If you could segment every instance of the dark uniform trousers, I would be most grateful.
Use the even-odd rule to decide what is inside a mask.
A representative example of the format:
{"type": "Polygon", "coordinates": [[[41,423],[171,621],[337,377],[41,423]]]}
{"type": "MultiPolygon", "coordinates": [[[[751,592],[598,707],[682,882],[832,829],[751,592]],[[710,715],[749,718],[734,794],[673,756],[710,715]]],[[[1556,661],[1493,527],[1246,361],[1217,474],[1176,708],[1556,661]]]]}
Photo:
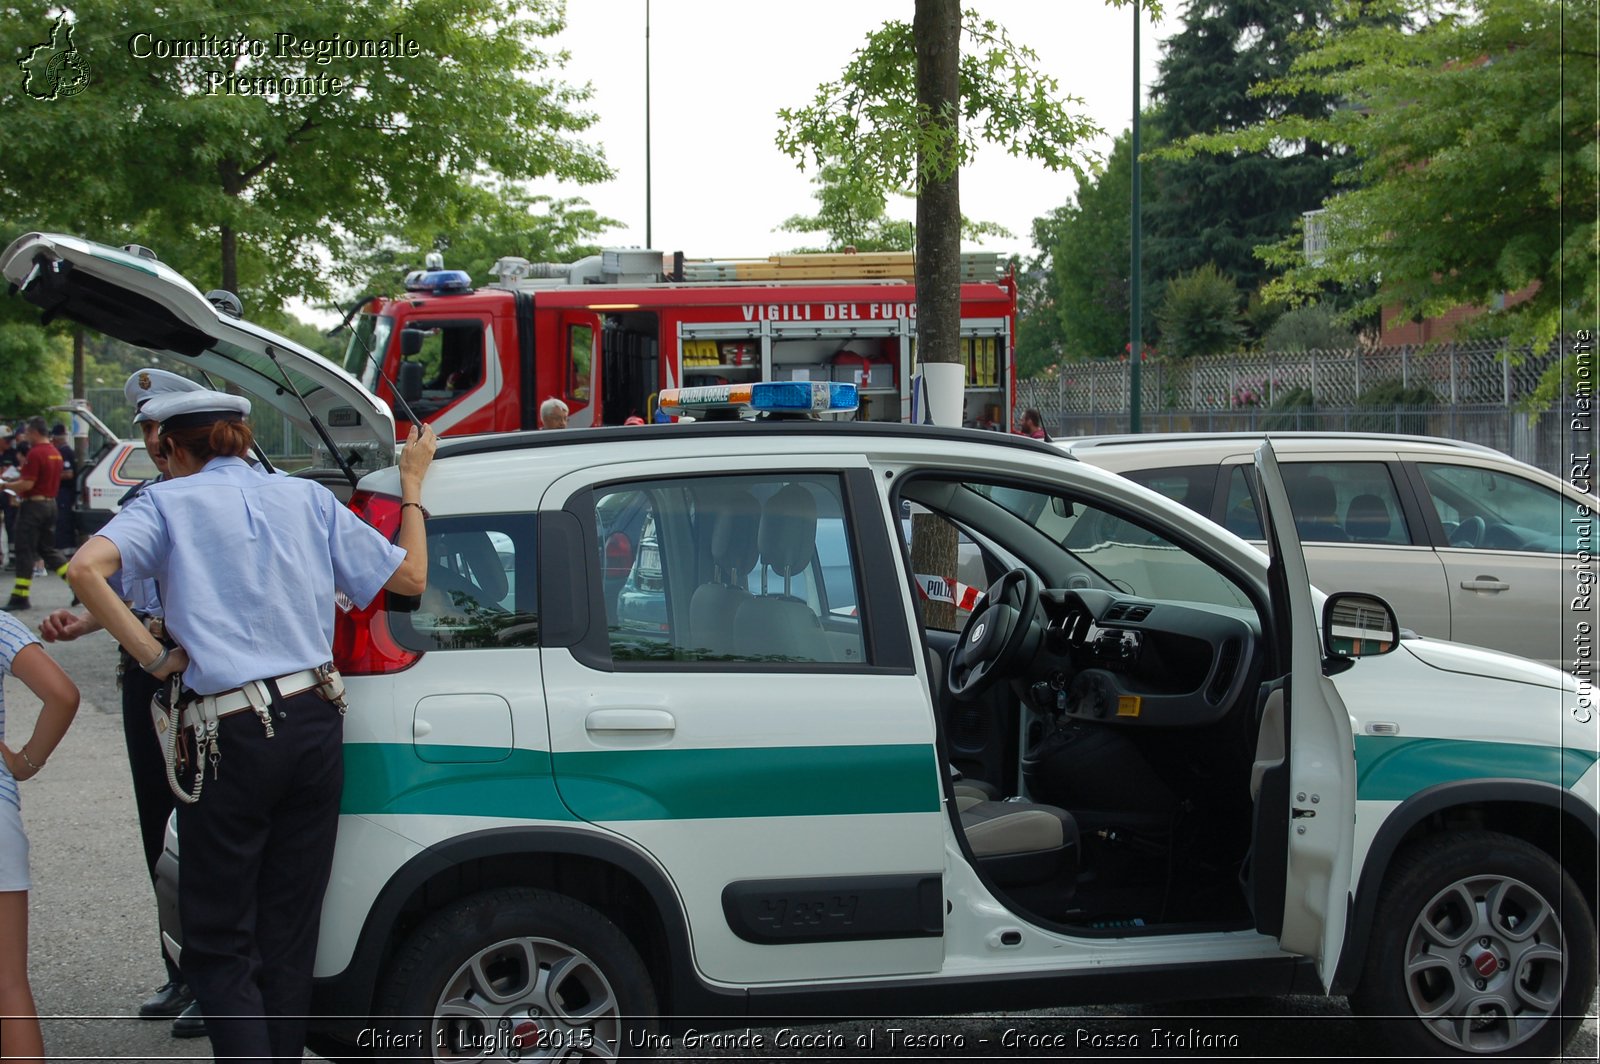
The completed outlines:
{"type": "Polygon", "coordinates": [[[204,1015],[215,1058],[244,1061],[301,1061],[323,897],[330,876],[343,781],[342,714],[314,690],[271,703],[275,736],[269,739],[258,716],[248,709],[219,720],[220,772],[214,779],[208,764],[200,801],[178,807],[178,828],[182,859],[179,892],[183,971],[204,1015]]]}
{"type": "Polygon", "coordinates": [[[54,532],[56,517],[56,503],[54,498],[25,500],[21,505],[19,516],[16,523],[14,544],[16,559],[15,572],[19,580],[32,580],[36,558],[42,558],[51,572],[66,564],[68,558],[54,546],[54,532]]]}
{"type": "MultiPolygon", "coordinates": [[[[176,803],[165,774],[165,761],[151,717],[151,701],[162,682],[147,674],[123,649],[120,674],[124,734],[144,855],[153,885],[157,862],[163,850],[166,824],[176,803]]],[[[179,970],[164,948],[158,935],[157,943],[170,981],[182,981],[179,970]]]]}

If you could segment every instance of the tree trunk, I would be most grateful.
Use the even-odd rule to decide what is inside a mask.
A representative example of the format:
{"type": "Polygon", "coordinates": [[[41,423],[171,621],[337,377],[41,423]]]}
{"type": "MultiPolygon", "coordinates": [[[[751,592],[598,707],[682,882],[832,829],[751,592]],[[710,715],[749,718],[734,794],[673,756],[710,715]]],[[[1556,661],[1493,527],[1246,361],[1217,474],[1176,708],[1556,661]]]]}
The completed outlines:
{"type": "MultiPolygon", "coordinates": [[[[922,147],[918,155],[915,274],[917,298],[917,356],[921,364],[959,364],[960,321],[960,211],[956,155],[959,96],[958,78],[961,11],[958,0],[916,0],[913,28],[917,62],[916,84],[922,147]]],[[[914,567],[919,574],[943,576],[954,592],[958,545],[953,527],[931,515],[913,517],[911,554],[914,567]]],[[[943,381],[923,370],[924,396],[936,425],[960,425],[962,408],[961,378],[946,370],[943,381]]],[[[955,629],[955,603],[926,601],[925,623],[929,628],[955,629]]]]}
{"type": "Polygon", "coordinates": [[[237,235],[231,226],[223,224],[220,230],[221,278],[221,288],[235,295],[239,295],[237,269],[237,235]]]}

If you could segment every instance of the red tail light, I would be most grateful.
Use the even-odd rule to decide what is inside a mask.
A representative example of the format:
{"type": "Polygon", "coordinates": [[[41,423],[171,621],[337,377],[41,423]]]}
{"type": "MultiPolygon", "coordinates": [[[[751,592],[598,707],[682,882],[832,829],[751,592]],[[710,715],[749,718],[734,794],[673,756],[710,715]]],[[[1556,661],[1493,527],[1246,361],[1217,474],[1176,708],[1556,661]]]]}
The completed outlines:
{"type": "Polygon", "coordinates": [[[619,531],[611,533],[606,539],[605,548],[605,578],[619,579],[626,578],[631,570],[633,562],[633,548],[628,536],[619,531]]]}
{"type": "MultiPolygon", "coordinates": [[[[381,590],[366,608],[348,611],[336,610],[333,649],[335,666],[345,675],[368,675],[392,673],[406,669],[420,659],[422,653],[402,647],[394,638],[388,624],[387,592],[381,590]]],[[[350,508],[367,519],[376,529],[392,539],[399,529],[401,508],[399,498],[358,491],[351,499],[350,508]]]]}

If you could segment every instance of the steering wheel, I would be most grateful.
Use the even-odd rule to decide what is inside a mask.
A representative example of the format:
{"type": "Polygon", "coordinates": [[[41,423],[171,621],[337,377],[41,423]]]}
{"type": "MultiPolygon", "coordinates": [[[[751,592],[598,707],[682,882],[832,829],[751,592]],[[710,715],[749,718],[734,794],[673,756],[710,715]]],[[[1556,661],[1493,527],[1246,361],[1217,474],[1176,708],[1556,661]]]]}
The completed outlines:
{"type": "Polygon", "coordinates": [[[1475,515],[1464,520],[1449,534],[1448,541],[1450,546],[1472,548],[1479,546],[1485,531],[1486,524],[1483,518],[1475,515]]]}
{"type": "Polygon", "coordinates": [[[1004,574],[989,587],[980,603],[968,617],[947,666],[946,687],[950,694],[961,700],[973,700],[1001,675],[1021,650],[1038,609],[1041,586],[1039,579],[1031,570],[1019,567],[1004,574]]]}

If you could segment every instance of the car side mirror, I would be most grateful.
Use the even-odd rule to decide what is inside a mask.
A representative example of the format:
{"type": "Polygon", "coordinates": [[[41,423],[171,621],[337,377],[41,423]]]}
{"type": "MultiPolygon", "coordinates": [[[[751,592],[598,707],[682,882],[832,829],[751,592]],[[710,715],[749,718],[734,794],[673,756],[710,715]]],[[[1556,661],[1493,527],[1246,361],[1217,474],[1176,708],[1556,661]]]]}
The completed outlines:
{"type": "Polygon", "coordinates": [[[1322,623],[1324,648],[1329,655],[1347,659],[1385,654],[1395,650],[1399,643],[1400,627],[1394,611],[1381,597],[1359,592],[1341,592],[1328,597],[1324,605],[1322,623]]]}
{"type": "Polygon", "coordinates": [[[401,352],[403,358],[409,358],[421,352],[424,340],[426,334],[421,330],[406,328],[401,330],[401,352]]]}
{"type": "Polygon", "coordinates": [[[398,389],[401,396],[407,403],[417,402],[422,398],[424,366],[419,362],[405,361],[399,366],[398,389]]]}

